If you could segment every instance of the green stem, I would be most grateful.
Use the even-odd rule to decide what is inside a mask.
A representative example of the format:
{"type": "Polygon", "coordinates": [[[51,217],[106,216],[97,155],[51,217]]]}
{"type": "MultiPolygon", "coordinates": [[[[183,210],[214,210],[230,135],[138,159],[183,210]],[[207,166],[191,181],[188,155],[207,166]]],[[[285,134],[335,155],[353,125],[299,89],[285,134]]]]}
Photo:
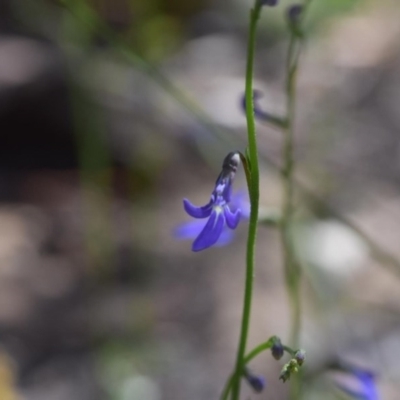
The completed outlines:
{"type": "Polygon", "coordinates": [[[245,90],[246,104],[246,113],[248,133],[248,150],[250,170],[249,182],[248,183],[251,207],[248,236],[247,244],[246,265],[246,276],[242,318],[240,337],[237,353],[235,371],[233,376],[232,395],[232,400],[239,400],[240,391],[241,377],[245,363],[244,357],[248,334],[250,320],[253,286],[254,272],[255,246],[257,229],[259,202],[259,166],[255,125],[254,119],[253,88],[253,71],[255,48],[256,29],[261,10],[260,2],[256,1],[254,7],[250,12],[250,28],[248,42],[248,49],[246,73],[246,86],[245,90]]]}
{"type": "MultiPolygon", "coordinates": [[[[287,110],[287,126],[282,153],[283,163],[282,172],[283,194],[282,212],[281,225],[280,225],[284,264],[285,276],[290,303],[290,307],[292,315],[289,341],[291,346],[295,349],[299,348],[301,325],[301,299],[300,292],[301,270],[300,266],[296,259],[292,235],[292,231],[294,208],[294,173],[295,169],[294,150],[294,126],[296,106],[296,81],[298,68],[298,64],[302,42],[291,29],[291,34],[287,57],[286,70],[286,88],[287,110]]],[[[300,375],[296,373],[291,381],[290,390],[290,400],[296,400],[300,395],[300,375]]],[[[310,5],[310,0],[305,0],[302,19],[303,21],[305,9],[310,5]]]]}
{"type": "MultiPolygon", "coordinates": [[[[287,98],[287,120],[288,122],[283,149],[283,159],[282,178],[284,191],[283,196],[281,227],[281,233],[285,275],[289,296],[292,316],[289,343],[294,348],[299,348],[299,338],[301,326],[301,320],[300,287],[299,289],[301,272],[295,257],[291,229],[294,209],[293,198],[293,176],[295,166],[293,152],[293,139],[294,133],[293,124],[295,116],[295,87],[297,68],[297,56],[294,54],[296,45],[296,39],[293,33],[290,42],[288,55],[287,74],[286,92],[287,98]]],[[[292,400],[296,399],[299,391],[299,377],[296,373],[291,382],[290,389],[290,397],[292,400]]]]}
{"type": "Polygon", "coordinates": [[[295,259],[294,249],[291,232],[291,228],[294,210],[293,197],[293,189],[294,185],[293,178],[295,166],[293,151],[294,144],[293,143],[294,129],[293,125],[295,116],[295,90],[297,70],[297,57],[294,53],[296,50],[296,38],[292,35],[290,42],[288,53],[286,92],[287,100],[287,127],[283,149],[283,163],[282,176],[284,193],[283,198],[281,226],[281,230],[283,249],[284,265],[287,285],[291,300],[292,318],[292,324],[290,336],[290,343],[296,349],[299,345],[300,317],[299,287],[300,274],[300,270],[295,259]]]}

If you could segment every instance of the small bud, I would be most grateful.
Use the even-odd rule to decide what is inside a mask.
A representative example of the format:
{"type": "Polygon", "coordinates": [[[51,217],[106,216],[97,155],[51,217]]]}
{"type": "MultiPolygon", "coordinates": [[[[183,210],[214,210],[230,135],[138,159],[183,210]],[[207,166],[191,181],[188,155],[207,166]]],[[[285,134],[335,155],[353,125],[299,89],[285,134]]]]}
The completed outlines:
{"type": "Polygon", "coordinates": [[[299,369],[299,364],[297,360],[295,359],[291,359],[288,364],[289,364],[289,369],[291,373],[297,373],[299,369]]]}
{"type": "Polygon", "coordinates": [[[303,33],[301,27],[301,22],[303,10],[303,6],[299,4],[296,4],[289,7],[288,8],[286,14],[287,19],[288,23],[288,26],[292,33],[293,34],[298,37],[301,38],[303,37],[303,33]]]}
{"type": "Polygon", "coordinates": [[[276,360],[280,360],[284,354],[284,349],[280,339],[278,338],[276,338],[272,347],[271,346],[271,351],[272,355],[276,360]]]}
{"type": "Polygon", "coordinates": [[[273,7],[271,6],[276,6],[278,2],[278,0],[260,0],[260,4],[263,6],[268,6],[273,7]]]}
{"type": "Polygon", "coordinates": [[[303,10],[303,6],[300,4],[294,4],[287,9],[287,17],[290,23],[297,24],[301,15],[303,10]]]}
{"type": "Polygon", "coordinates": [[[245,379],[252,388],[256,393],[260,393],[264,390],[266,382],[264,377],[255,374],[247,368],[246,367],[244,374],[245,379]]]}
{"type": "Polygon", "coordinates": [[[240,153],[237,151],[233,151],[228,154],[225,158],[223,162],[222,169],[228,172],[231,172],[236,173],[237,169],[240,164],[240,153]]]}
{"type": "Polygon", "coordinates": [[[301,366],[302,366],[305,360],[306,356],[306,354],[305,350],[301,349],[299,349],[295,354],[295,359],[300,367],[301,366]]]}
{"type": "Polygon", "coordinates": [[[299,370],[299,365],[296,359],[294,358],[293,358],[287,363],[286,363],[281,371],[279,378],[281,380],[284,382],[285,382],[290,379],[292,373],[297,373],[299,370]]]}
{"type": "Polygon", "coordinates": [[[286,365],[281,371],[279,378],[281,380],[284,382],[285,382],[290,379],[290,372],[286,367],[285,369],[286,365]]]}

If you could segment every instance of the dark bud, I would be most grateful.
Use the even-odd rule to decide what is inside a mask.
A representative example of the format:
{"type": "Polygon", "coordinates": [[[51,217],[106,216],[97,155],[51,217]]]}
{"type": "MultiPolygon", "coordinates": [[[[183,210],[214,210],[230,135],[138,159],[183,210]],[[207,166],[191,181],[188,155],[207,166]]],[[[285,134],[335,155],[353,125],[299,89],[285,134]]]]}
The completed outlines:
{"type": "Polygon", "coordinates": [[[303,6],[300,4],[296,4],[291,6],[287,9],[287,17],[290,23],[295,24],[297,24],[301,15],[303,10],[303,6]]]}
{"type": "Polygon", "coordinates": [[[288,24],[289,28],[294,35],[300,38],[304,37],[303,36],[303,33],[301,27],[301,22],[303,10],[303,6],[299,4],[297,4],[290,6],[287,10],[287,16],[288,24]]]}
{"type": "Polygon", "coordinates": [[[240,164],[240,155],[238,151],[233,151],[235,152],[230,152],[225,158],[223,162],[222,168],[224,171],[236,173],[237,172],[237,168],[240,164]]]}
{"type": "Polygon", "coordinates": [[[248,383],[256,393],[261,393],[264,389],[266,384],[265,379],[264,377],[255,374],[248,369],[246,368],[244,375],[245,378],[248,383]]]}
{"type": "Polygon", "coordinates": [[[278,0],[260,0],[260,4],[263,6],[268,6],[273,7],[271,6],[276,6],[278,2],[278,0]]]}
{"type": "Polygon", "coordinates": [[[284,349],[280,339],[278,338],[276,338],[272,347],[271,346],[271,351],[272,355],[276,360],[280,360],[284,354],[284,349]]]}
{"type": "Polygon", "coordinates": [[[297,362],[299,366],[302,366],[305,360],[306,356],[305,350],[301,349],[299,349],[295,354],[295,356],[294,357],[297,362]]]}

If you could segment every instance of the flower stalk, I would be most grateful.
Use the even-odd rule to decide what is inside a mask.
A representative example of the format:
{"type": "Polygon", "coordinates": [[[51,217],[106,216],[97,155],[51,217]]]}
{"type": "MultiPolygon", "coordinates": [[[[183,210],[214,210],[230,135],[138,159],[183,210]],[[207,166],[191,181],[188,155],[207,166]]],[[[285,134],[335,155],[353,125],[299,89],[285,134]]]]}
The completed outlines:
{"type": "MultiPolygon", "coordinates": [[[[281,171],[281,175],[283,188],[282,214],[280,227],[285,277],[289,297],[291,313],[292,313],[289,341],[290,345],[294,348],[299,348],[301,325],[301,298],[300,294],[301,274],[301,269],[296,257],[292,235],[292,231],[294,210],[294,174],[295,170],[294,147],[294,128],[296,105],[296,89],[298,66],[301,51],[303,35],[301,28],[301,22],[303,21],[306,9],[309,7],[311,0],[305,0],[304,5],[296,5],[289,7],[287,16],[290,33],[290,39],[287,56],[286,65],[286,82],[285,86],[286,94],[287,115],[286,116],[287,125],[284,131],[284,144],[282,150],[282,155],[283,165],[281,171]]],[[[296,374],[291,382],[289,399],[294,400],[300,398],[301,394],[300,375],[296,374]]]]}
{"type": "Polygon", "coordinates": [[[256,31],[257,25],[260,15],[262,6],[261,2],[256,0],[254,7],[250,12],[250,25],[248,41],[246,76],[245,98],[247,106],[246,113],[248,140],[247,164],[248,168],[246,175],[249,192],[251,208],[247,243],[246,264],[246,276],[241,328],[232,387],[232,400],[238,400],[240,395],[241,378],[245,365],[244,359],[249,328],[251,311],[254,274],[255,252],[255,247],[257,231],[259,202],[259,167],[256,132],[254,119],[253,88],[253,75],[256,31]]]}

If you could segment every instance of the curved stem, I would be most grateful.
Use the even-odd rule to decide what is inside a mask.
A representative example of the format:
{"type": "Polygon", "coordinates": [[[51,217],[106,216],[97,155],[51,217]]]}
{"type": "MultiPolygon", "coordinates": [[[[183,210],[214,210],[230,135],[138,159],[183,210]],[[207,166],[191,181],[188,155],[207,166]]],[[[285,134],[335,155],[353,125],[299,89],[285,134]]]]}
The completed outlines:
{"type": "MultiPolygon", "coordinates": [[[[243,362],[243,366],[246,366],[249,362],[255,358],[260,354],[265,351],[271,349],[274,343],[277,338],[276,336],[271,336],[267,341],[262,343],[257,346],[245,356],[243,362]]],[[[233,373],[227,381],[221,396],[221,400],[227,400],[233,381],[235,375],[233,373]]],[[[293,356],[295,352],[294,350],[287,346],[283,345],[283,349],[291,356],[293,356]]]]}
{"type": "Polygon", "coordinates": [[[254,7],[250,13],[250,28],[248,42],[248,49],[246,73],[246,84],[245,93],[247,106],[246,111],[248,134],[248,152],[250,172],[248,179],[248,183],[251,207],[247,245],[246,262],[246,277],[241,329],[232,386],[232,400],[239,400],[240,391],[241,377],[245,363],[244,357],[248,334],[250,319],[254,273],[255,246],[257,230],[259,199],[259,167],[256,134],[254,118],[253,89],[253,70],[255,47],[255,38],[257,22],[259,18],[261,10],[261,4],[257,0],[254,7]]]}

